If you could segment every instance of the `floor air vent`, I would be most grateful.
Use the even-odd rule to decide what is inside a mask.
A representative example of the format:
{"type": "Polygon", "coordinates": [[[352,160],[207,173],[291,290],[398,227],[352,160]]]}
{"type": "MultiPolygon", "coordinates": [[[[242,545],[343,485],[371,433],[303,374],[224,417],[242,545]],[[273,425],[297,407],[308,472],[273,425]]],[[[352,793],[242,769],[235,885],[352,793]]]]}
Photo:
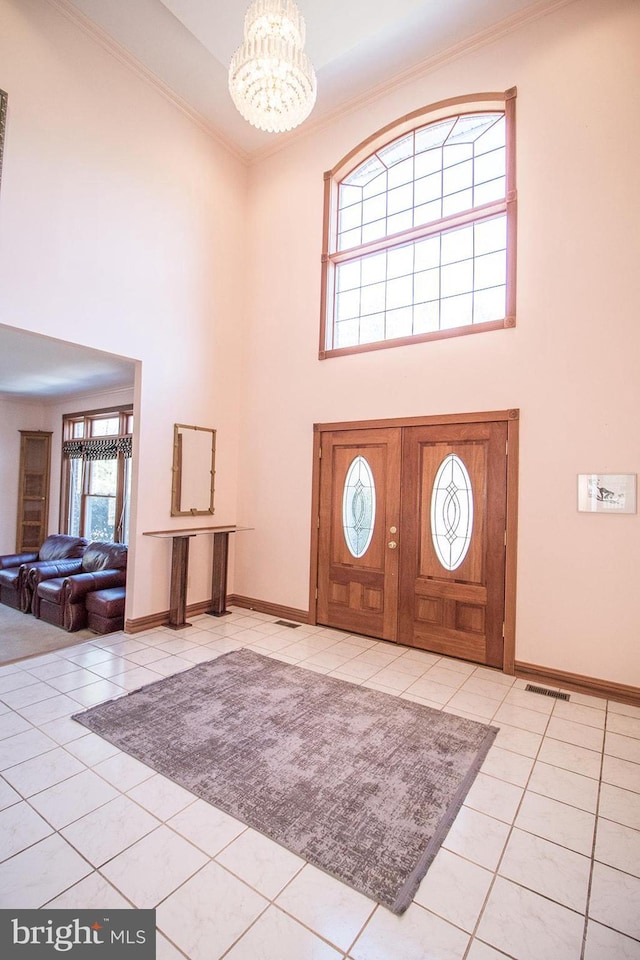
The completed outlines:
{"type": "Polygon", "coordinates": [[[568,693],[552,690],[542,687],[536,686],[528,683],[525,688],[526,691],[546,696],[565,701],[570,701],[570,696],[568,693]]]}
{"type": "Polygon", "coordinates": [[[296,628],[300,626],[300,624],[287,621],[283,620],[278,620],[274,623],[281,626],[291,628],[296,628]]]}

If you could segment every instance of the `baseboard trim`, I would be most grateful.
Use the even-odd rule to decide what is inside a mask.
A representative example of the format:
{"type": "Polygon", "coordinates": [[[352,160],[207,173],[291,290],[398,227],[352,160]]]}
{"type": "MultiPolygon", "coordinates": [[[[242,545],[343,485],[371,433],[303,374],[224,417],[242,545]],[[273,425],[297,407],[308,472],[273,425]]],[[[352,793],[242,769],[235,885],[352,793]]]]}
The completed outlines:
{"type": "Polygon", "coordinates": [[[290,620],[301,623],[309,623],[309,617],[308,611],[289,607],[235,594],[232,594],[227,597],[227,605],[233,605],[273,616],[282,619],[290,620]]]}
{"type": "Polygon", "coordinates": [[[515,675],[523,679],[541,682],[572,691],[583,693],[591,696],[613,700],[633,705],[640,706],[640,688],[636,687],[545,667],[520,661],[515,661],[515,675]]]}
{"type": "MultiPolygon", "coordinates": [[[[133,634],[152,629],[168,625],[170,617],[170,611],[167,610],[135,619],[127,619],[124,628],[124,632],[133,634]]],[[[187,618],[204,614],[211,608],[211,600],[206,600],[186,606],[186,616],[187,618]]]]}
{"type": "MultiPolygon", "coordinates": [[[[564,671],[516,660],[515,665],[515,675],[519,678],[542,683],[600,698],[610,699],[640,707],[640,688],[633,686],[564,671]]],[[[300,623],[309,623],[309,611],[277,604],[236,594],[229,594],[226,599],[227,607],[231,605],[300,623]]],[[[167,625],[169,621],[169,611],[163,611],[158,613],[127,620],[125,624],[125,632],[133,634],[167,625]]],[[[205,600],[187,606],[186,614],[187,618],[202,615],[210,608],[211,600],[205,600]]]]}
{"type": "MultiPolygon", "coordinates": [[[[289,607],[235,594],[227,595],[226,602],[227,607],[233,605],[276,617],[301,623],[309,623],[308,611],[289,607]]],[[[125,623],[124,632],[134,634],[147,630],[165,626],[169,623],[170,611],[167,610],[135,619],[128,619],[125,623]]],[[[186,606],[186,618],[203,615],[211,608],[211,600],[206,600],[186,606]]]]}

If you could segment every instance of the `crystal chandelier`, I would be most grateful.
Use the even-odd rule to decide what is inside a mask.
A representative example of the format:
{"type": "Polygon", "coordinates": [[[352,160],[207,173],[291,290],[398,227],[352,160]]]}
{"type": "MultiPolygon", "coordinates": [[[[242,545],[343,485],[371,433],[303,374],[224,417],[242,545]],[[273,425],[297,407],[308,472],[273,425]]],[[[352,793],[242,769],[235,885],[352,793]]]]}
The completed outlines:
{"type": "Polygon", "coordinates": [[[312,65],[304,52],[305,22],[293,0],[254,0],[246,13],[244,23],[244,42],[234,53],[229,70],[229,89],[233,100],[241,115],[252,125],[267,132],[282,132],[294,128],[305,120],[313,108],[316,98],[316,76],[312,65]]]}

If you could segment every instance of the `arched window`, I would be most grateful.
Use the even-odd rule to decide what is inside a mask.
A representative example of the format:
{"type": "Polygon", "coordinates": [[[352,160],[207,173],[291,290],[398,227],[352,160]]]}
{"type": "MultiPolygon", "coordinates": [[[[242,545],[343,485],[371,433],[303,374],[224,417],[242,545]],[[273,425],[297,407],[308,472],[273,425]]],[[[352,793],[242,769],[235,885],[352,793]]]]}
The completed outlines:
{"type": "Polygon", "coordinates": [[[502,93],[460,98],[428,107],[384,128],[355,149],[325,176],[325,199],[320,358],[511,326],[515,326],[515,88],[502,93]]]}

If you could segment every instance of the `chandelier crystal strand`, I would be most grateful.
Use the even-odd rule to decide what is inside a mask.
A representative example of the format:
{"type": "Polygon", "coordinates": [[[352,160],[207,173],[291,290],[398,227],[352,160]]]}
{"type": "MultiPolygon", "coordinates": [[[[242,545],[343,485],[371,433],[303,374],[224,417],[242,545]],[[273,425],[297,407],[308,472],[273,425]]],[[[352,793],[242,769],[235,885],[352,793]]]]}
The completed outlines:
{"type": "Polygon", "coordinates": [[[246,14],[244,24],[244,41],[232,58],[229,70],[229,89],[234,103],[242,116],[252,125],[267,132],[282,132],[295,128],[307,118],[315,104],[317,88],[314,69],[304,51],[305,33],[305,22],[293,0],[254,0],[246,14]]]}

